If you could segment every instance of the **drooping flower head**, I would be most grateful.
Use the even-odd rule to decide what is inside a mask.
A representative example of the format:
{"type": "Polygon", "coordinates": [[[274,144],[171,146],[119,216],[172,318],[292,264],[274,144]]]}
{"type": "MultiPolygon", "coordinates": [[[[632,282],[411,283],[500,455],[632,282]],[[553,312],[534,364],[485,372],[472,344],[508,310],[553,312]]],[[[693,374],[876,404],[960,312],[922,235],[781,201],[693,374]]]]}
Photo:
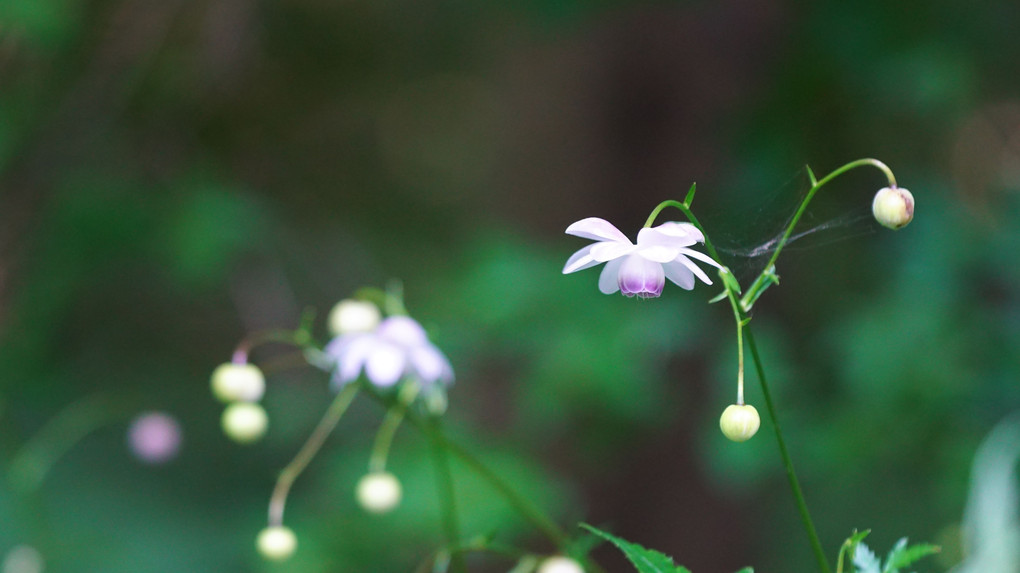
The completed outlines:
{"type": "Polygon", "coordinates": [[[337,362],[333,382],[337,389],[356,379],[363,372],[370,382],[379,387],[391,387],[404,377],[414,377],[425,387],[431,387],[437,382],[447,385],[453,382],[454,377],[452,367],[444,354],[428,340],[427,334],[418,322],[408,316],[396,315],[382,320],[374,331],[347,334],[334,339],[325,348],[325,352],[337,362]]]}
{"type": "Polygon", "coordinates": [[[707,274],[694,263],[691,257],[722,269],[720,264],[707,255],[687,247],[706,241],[701,231],[691,223],[669,222],[650,228],[641,228],[635,245],[613,225],[603,219],[591,217],[574,223],[566,229],[565,233],[597,241],[573,253],[563,268],[563,273],[568,274],[606,262],[599,279],[599,290],[607,295],[621,291],[627,297],[651,298],[660,296],[666,278],[687,291],[693,288],[696,277],[708,285],[713,284],[707,274]]]}

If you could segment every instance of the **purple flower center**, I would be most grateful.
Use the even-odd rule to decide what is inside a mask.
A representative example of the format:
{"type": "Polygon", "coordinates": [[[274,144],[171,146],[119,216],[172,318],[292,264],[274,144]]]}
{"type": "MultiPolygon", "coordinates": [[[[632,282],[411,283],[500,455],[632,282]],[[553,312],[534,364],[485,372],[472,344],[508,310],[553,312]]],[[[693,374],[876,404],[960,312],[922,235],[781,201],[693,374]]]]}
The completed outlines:
{"type": "Polygon", "coordinates": [[[618,283],[622,294],[629,297],[649,298],[660,297],[665,281],[665,274],[661,264],[648,260],[638,255],[628,255],[623,262],[619,270],[618,283]]]}

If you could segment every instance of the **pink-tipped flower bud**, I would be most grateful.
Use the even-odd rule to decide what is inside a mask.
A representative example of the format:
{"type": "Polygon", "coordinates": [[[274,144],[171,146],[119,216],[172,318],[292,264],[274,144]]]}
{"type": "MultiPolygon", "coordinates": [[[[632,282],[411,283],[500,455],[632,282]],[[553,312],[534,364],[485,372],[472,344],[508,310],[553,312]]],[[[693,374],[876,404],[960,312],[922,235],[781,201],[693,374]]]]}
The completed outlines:
{"type": "Polygon", "coordinates": [[[914,200],[912,195],[907,189],[895,187],[887,187],[879,190],[874,197],[872,208],[875,219],[882,225],[890,229],[897,230],[907,225],[913,219],[914,209],[914,200]]]}

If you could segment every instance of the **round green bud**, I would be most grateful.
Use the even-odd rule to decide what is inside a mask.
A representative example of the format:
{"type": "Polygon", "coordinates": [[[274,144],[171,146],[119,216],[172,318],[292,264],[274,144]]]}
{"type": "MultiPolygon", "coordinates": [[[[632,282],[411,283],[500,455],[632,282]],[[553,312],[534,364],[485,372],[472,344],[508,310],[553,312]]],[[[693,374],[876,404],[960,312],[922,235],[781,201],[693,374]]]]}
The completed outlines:
{"type": "Polygon", "coordinates": [[[236,442],[243,444],[255,442],[265,434],[268,426],[268,417],[264,409],[259,404],[246,402],[238,402],[228,406],[223,413],[221,420],[222,429],[227,436],[236,442]]]}
{"type": "Polygon", "coordinates": [[[729,439],[736,442],[743,442],[751,438],[758,430],[760,426],[760,417],[756,409],[750,405],[738,405],[734,404],[727,407],[724,411],[720,419],[720,427],[724,435],[729,439]]]}
{"type": "Polygon", "coordinates": [[[890,229],[897,230],[911,222],[914,212],[914,200],[912,195],[907,189],[895,187],[887,187],[879,190],[874,197],[872,208],[875,219],[882,225],[890,229]]]}
{"type": "Polygon", "coordinates": [[[265,559],[273,561],[283,561],[292,556],[297,547],[297,539],[292,530],[284,526],[272,526],[264,528],[258,535],[256,542],[257,550],[265,559]]]}
{"type": "Polygon", "coordinates": [[[388,512],[398,505],[403,494],[399,480],[391,473],[382,471],[368,473],[360,479],[356,488],[356,496],[359,503],[366,511],[379,514],[388,512]]]}
{"type": "Polygon", "coordinates": [[[265,387],[265,379],[261,370],[253,364],[247,364],[224,363],[217,367],[212,374],[211,381],[212,390],[217,399],[225,403],[238,402],[254,402],[260,400],[264,393],[265,387]]]}
{"type": "Polygon", "coordinates": [[[582,567],[576,560],[563,556],[553,556],[543,560],[535,573],[585,573],[582,567]]]}
{"type": "Polygon", "coordinates": [[[381,313],[377,305],[370,302],[352,299],[345,299],[336,304],[328,315],[328,328],[334,336],[350,333],[372,331],[378,326],[382,319],[381,313]]]}

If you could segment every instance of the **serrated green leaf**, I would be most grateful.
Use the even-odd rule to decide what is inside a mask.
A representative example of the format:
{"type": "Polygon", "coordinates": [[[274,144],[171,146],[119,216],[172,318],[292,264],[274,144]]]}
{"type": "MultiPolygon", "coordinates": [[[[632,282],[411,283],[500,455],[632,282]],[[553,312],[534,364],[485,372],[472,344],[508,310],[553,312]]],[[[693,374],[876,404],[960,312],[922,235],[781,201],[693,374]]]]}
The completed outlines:
{"type": "Polygon", "coordinates": [[[858,573],[878,573],[882,572],[880,559],[865,543],[861,542],[858,544],[853,557],[853,563],[858,573]]]}
{"type": "Polygon", "coordinates": [[[684,203],[689,209],[692,203],[695,194],[696,188],[696,181],[690,188],[685,198],[684,203]]]}
{"type": "Polygon", "coordinates": [[[627,558],[636,568],[639,573],[691,573],[688,569],[675,564],[671,558],[660,552],[645,548],[612,535],[587,524],[582,523],[580,526],[609,541],[622,551],[627,558]]]}

